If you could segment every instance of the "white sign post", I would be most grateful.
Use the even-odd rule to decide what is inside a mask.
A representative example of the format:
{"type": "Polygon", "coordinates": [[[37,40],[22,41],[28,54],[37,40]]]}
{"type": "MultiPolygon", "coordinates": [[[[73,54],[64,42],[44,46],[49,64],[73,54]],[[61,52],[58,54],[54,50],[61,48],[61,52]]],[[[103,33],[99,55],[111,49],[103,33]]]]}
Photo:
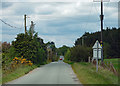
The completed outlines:
{"type": "Polygon", "coordinates": [[[93,59],[96,59],[96,63],[97,61],[96,66],[96,73],[98,70],[98,59],[101,59],[101,51],[102,47],[100,45],[99,41],[97,40],[92,48],[93,48],[93,59]]]}

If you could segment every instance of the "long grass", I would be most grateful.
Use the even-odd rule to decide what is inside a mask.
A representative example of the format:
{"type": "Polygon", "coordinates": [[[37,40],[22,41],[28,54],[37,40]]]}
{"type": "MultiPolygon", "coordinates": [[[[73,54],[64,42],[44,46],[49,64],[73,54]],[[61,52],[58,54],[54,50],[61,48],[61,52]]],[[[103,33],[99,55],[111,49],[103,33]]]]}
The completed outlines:
{"type": "Polygon", "coordinates": [[[10,73],[5,73],[2,77],[2,84],[6,83],[7,82],[18,78],[28,73],[33,70],[33,69],[37,67],[38,66],[33,65],[32,67],[27,65],[25,66],[21,66],[12,72],[10,73]]]}
{"type": "Polygon", "coordinates": [[[110,71],[106,69],[104,69],[100,67],[99,68],[98,72],[96,72],[96,68],[95,65],[91,64],[92,63],[81,62],[80,63],[76,63],[72,64],[72,67],[74,71],[77,75],[77,76],[82,84],[118,84],[118,77],[115,75],[110,71]]]}

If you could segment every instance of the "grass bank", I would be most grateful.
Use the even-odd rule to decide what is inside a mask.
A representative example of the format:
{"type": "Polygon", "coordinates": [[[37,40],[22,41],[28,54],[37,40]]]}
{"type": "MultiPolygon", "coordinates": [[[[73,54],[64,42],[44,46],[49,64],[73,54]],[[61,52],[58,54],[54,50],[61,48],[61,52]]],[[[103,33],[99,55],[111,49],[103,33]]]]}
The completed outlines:
{"type": "Polygon", "coordinates": [[[78,62],[80,63],[76,63],[72,64],[72,67],[74,71],[77,75],[77,76],[82,84],[118,84],[118,76],[114,75],[113,73],[106,69],[104,69],[100,67],[99,66],[99,70],[100,71],[96,72],[96,68],[93,64],[84,62],[78,62]]]}
{"type": "Polygon", "coordinates": [[[34,65],[30,66],[26,65],[27,66],[21,66],[16,69],[12,72],[5,73],[5,75],[3,72],[2,78],[2,82],[3,84],[9,81],[11,81],[20,77],[28,73],[34,69],[38,67],[34,65]]]}

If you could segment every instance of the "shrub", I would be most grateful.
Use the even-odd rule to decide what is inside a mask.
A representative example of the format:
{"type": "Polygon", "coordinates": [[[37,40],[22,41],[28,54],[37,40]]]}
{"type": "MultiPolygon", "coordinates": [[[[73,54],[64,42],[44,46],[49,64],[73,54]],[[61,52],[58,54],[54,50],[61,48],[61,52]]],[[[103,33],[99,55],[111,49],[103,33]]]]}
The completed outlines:
{"type": "Polygon", "coordinates": [[[66,58],[63,60],[70,60],[71,54],[70,50],[69,48],[65,54],[64,58],[66,58]]]}
{"type": "Polygon", "coordinates": [[[71,59],[70,57],[71,61],[81,62],[79,61],[88,61],[89,51],[88,52],[88,47],[78,45],[73,47],[70,49],[71,55],[71,59]]]}

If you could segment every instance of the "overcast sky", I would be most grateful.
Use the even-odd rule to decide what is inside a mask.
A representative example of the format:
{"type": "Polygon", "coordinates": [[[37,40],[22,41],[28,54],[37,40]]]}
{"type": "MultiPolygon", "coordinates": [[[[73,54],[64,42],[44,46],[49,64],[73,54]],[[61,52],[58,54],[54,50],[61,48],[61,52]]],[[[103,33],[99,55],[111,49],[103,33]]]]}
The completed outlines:
{"type": "MultiPolygon", "coordinates": [[[[93,0],[85,0],[84,2],[80,0],[70,0],[45,0],[43,3],[43,0],[34,0],[5,0],[0,3],[0,19],[4,20],[6,22],[11,25],[18,27],[19,28],[12,28],[8,26],[0,21],[0,22],[2,25],[0,30],[0,34],[2,34],[2,41],[5,41],[10,42],[14,40],[15,40],[16,35],[20,33],[24,33],[24,14],[28,14],[26,15],[30,18],[27,18],[27,29],[29,29],[30,23],[32,21],[34,21],[35,25],[35,31],[39,33],[39,37],[40,37],[45,40],[44,41],[45,43],[49,41],[54,41],[57,47],[61,47],[62,45],[73,46],[76,39],[83,35],[86,32],[91,32],[100,31],[100,21],[99,17],[100,13],[100,3],[98,2],[93,2],[93,0]],[[17,29],[20,28],[22,29],[17,29]]],[[[109,2],[105,2],[104,5],[104,16],[105,14],[104,21],[104,28],[109,27],[118,27],[118,3],[116,3],[120,0],[112,0],[109,2]]]]}

